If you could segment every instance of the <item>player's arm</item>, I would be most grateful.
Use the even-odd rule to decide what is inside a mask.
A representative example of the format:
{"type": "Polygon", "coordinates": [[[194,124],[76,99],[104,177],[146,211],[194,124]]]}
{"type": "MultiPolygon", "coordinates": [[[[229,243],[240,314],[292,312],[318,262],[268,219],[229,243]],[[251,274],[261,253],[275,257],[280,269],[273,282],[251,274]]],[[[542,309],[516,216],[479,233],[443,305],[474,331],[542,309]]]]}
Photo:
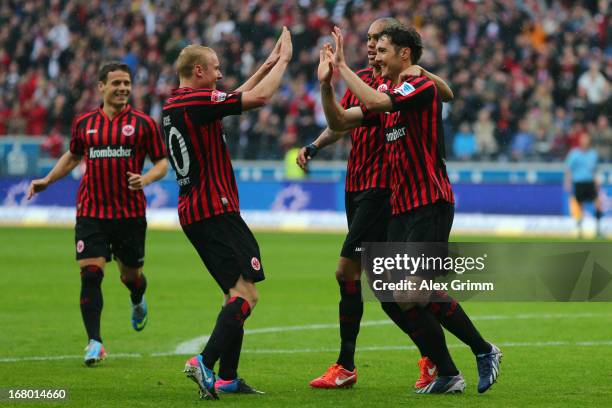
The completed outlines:
{"type": "Polygon", "coordinates": [[[364,118],[363,112],[360,107],[353,107],[345,110],[335,99],[332,85],[327,85],[321,84],[321,95],[323,108],[328,125],[331,130],[338,132],[345,131],[361,126],[363,122],[364,118]]]}
{"type": "Polygon", "coordinates": [[[313,142],[308,145],[301,148],[296,159],[296,164],[306,172],[308,162],[314,158],[320,149],[321,149],[336,142],[348,133],[345,131],[334,131],[327,127],[313,142]]]}
{"type": "Polygon", "coordinates": [[[143,124],[147,130],[144,132],[147,136],[145,140],[144,146],[153,165],[146,173],[142,174],[127,172],[128,182],[128,189],[133,190],[142,190],[146,186],[162,178],[166,175],[168,167],[168,161],[166,158],[167,152],[164,145],[159,127],[151,118],[146,118],[143,124]]]}
{"type": "Polygon", "coordinates": [[[425,76],[433,81],[438,91],[443,102],[449,102],[454,99],[454,95],[449,85],[440,77],[430,72],[418,65],[412,65],[401,73],[399,78],[401,82],[405,81],[408,76],[425,76]]]}
{"type": "Polygon", "coordinates": [[[35,194],[43,191],[50,185],[69,174],[81,161],[83,157],[82,155],[77,155],[68,150],[67,152],[63,154],[49,173],[43,178],[33,180],[29,187],[27,198],[29,201],[35,194]]]}
{"type": "Polygon", "coordinates": [[[233,92],[244,92],[252,90],[270,71],[278,61],[280,57],[280,51],[282,34],[277,41],[274,48],[268,57],[264,62],[258,69],[247,81],[233,92]]]}
{"type": "Polygon", "coordinates": [[[320,90],[323,109],[327,120],[329,129],[336,132],[348,130],[357,127],[361,126],[364,116],[360,107],[353,107],[347,110],[336,100],[335,95],[331,81],[333,70],[331,59],[331,54],[330,45],[326,44],[320,51],[320,61],[317,74],[320,82],[320,90]]]}
{"type": "Polygon", "coordinates": [[[267,104],[279,87],[284,73],[292,56],[292,47],[291,36],[287,28],[283,26],[283,32],[281,36],[280,55],[279,59],[266,76],[251,90],[242,93],[242,111],[258,108],[267,104]]]}
{"type": "Polygon", "coordinates": [[[327,52],[332,59],[340,74],[353,94],[358,98],[368,111],[373,112],[387,112],[391,111],[393,105],[390,97],[386,94],[375,90],[367,84],[355,73],[347,65],[344,57],[343,48],[343,37],[339,27],[334,27],[332,34],[335,41],[336,49],[332,54],[331,50],[328,46],[327,52]]]}
{"type": "Polygon", "coordinates": [[[127,171],[128,178],[128,188],[131,190],[141,190],[146,186],[162,178],[166,175],[168,167],[168,162],[166,158],[162,158],[152,162],[155,164],[144,174],[140,174],[134,173],[127,171]]]}

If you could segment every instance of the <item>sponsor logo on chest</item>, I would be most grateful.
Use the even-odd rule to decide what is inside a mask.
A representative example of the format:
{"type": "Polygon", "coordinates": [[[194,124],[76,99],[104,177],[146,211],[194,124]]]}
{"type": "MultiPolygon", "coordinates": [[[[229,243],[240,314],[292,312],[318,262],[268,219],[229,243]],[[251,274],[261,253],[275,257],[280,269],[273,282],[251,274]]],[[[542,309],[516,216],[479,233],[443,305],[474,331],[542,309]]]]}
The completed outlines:
{"type": "Polygon", "coordinates": [[[395,126],[391,128],[385,129],[385,138],[387,143],[390,143],[395,141],[405,136],[406,134],[406,129],[404,126],[398,125],[400,126],[395,126]]]}
{"type": "Polygon", "coordinates": [[[89,147],[89,159],[112,158],[125,158],[132,157],[133,149],[120,146],[101,146],[97,147],[89,147]]]}

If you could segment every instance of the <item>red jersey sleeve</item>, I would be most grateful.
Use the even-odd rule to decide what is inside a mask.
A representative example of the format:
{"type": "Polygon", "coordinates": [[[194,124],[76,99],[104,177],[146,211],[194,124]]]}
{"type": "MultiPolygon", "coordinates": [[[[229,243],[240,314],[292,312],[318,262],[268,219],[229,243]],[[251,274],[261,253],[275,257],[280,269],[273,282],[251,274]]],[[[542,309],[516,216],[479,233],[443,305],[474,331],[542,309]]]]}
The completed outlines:
{"type": "Polygon", "coordinates": [[[421,109],[421,108],[429,106],[436,96],[436,89],[433,81],[425,77],[414,77],[399,85],[399,86],[385,93],[390,96],[393,106],[392,111],[421,109]]]}

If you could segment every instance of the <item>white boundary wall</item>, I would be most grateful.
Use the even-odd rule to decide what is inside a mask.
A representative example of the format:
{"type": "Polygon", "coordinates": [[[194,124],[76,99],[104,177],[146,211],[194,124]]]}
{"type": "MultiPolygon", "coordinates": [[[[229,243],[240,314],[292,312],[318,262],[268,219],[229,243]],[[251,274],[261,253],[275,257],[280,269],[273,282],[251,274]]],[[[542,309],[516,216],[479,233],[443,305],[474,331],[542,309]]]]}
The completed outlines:
{"type": "MultiPolygon", "coordinates": [[[[575,222],[568,216],[533,216],[477,214],[456,214],[453,227],[453,234],[474,234],[508,236],[518,236],[529,235],[571,237],[576,236],[575,222]]],[[[255,230],[346,232],[345,213],[318,211],[288,212],[244,211],[242,214],[247,223],[255,230]]],[[[20,207],[0,206],[0,225],[45,227],[43,226],[74,226],[75,209],[70,207],[20,207]]],[[[176,209],[149,209],[147,213],[148,225],[153,228],[178,229],[179,225],[176,209]]],[[[586,237],[593,235],[595,226],[593,218],[586,217],[584,223],[586,237]]],[[[605,235],[612,234],[612,220],[603,219],[602,229],[605,235]]]]}

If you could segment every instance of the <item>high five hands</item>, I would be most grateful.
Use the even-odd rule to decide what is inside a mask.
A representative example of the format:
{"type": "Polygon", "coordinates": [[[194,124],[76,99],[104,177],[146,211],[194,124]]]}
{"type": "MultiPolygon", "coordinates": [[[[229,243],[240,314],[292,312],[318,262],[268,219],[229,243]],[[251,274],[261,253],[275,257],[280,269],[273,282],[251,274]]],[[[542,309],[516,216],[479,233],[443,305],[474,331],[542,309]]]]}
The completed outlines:
{"type": "Polygon", "coordinates": [[[335,52],[330,43],[324,44],[320,51],[320,60],[318,70],[318,79],[323,84],[331,84],[334,66],[336,68],[345,63],[345,60],[343,48],[343,36],[341,30],[335,26],[331,34],[334,40],[335,46],[335,52]]]}

